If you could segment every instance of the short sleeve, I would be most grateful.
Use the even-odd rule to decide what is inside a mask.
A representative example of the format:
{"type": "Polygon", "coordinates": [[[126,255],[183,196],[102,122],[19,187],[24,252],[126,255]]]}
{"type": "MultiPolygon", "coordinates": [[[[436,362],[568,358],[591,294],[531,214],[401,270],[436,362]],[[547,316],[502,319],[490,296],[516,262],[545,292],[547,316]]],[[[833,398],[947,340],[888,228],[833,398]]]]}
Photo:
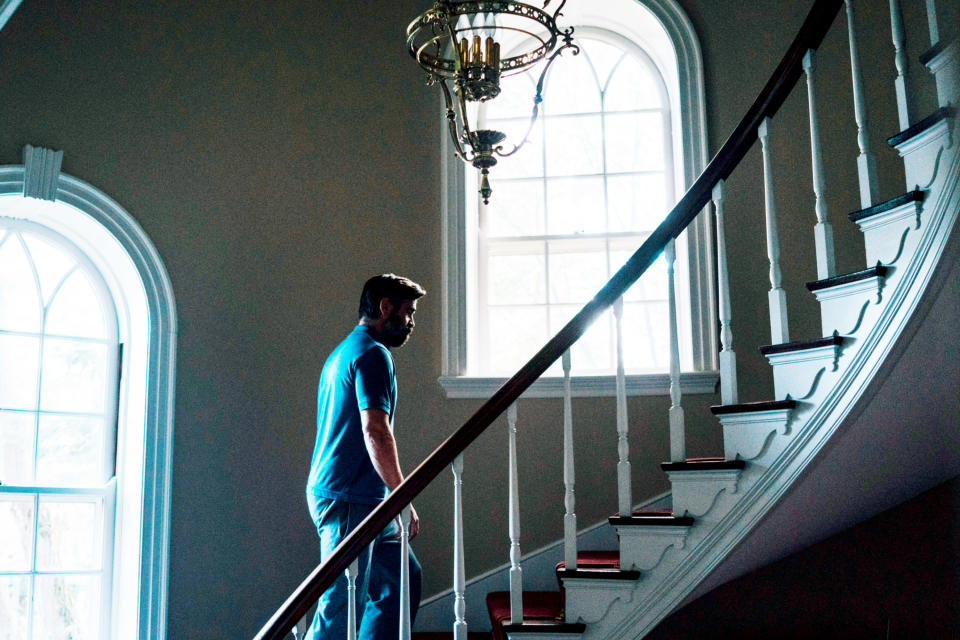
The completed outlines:
{"type": "Polygon", "coordinates": [[[370,409],[380,409],[386,412],[391,412],[391,385],[392,378],[390,356],[381,349],[373,348],[360,357],[356,362],[355,388],[359,410],[370,409]]]}

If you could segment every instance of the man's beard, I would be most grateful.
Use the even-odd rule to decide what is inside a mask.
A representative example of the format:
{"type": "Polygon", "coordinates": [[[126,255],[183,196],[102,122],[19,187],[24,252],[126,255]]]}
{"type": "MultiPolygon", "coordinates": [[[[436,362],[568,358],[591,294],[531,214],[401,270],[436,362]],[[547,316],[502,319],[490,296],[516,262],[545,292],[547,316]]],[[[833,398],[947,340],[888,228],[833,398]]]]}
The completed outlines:
{"type": "Polygon", "coordinates": [[[384,325],[381,337],[381,341],[388,347],[399,347],[405,344],[413,329],[404,325],[402,319],[398,313],[392,312],[384,325]]]}

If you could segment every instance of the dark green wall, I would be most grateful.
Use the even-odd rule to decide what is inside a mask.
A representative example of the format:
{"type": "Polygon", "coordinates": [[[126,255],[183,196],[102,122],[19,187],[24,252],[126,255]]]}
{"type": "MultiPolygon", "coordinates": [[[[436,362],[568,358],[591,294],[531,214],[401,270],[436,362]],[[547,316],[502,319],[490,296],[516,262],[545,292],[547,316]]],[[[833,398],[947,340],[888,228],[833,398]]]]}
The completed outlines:
{"type": "MultiPolygon", "coordinates": [[[[440,118],[436,89],[428,89],[403,48],[403,28],[427,4],[419,0],[392,2],[79,2],[28,0],[0,33],[0,163],[18,164],[25,143],[65,150],[64,171],[97,186],[127,209],[153,239],[170,273],[177,301],[179,326],[169,607],[169,638],[250,637],[318,561],[316,538],[304,506],[303,488],[314,436],[314,387],[325,355],[353,325],[360,286],[369,275],[386,271],[408,274],[432,292],[422,303],[414,340],[397,355],[401,397],[396,427],[405,468],[411,469],[480,404],[474,400],[447,400],[437,382],[441,351],[440,118]]],[[[805,14],[810,0],[749,1],[684,0],[704,50],[710,149],[715,152],[765,82],[805,14]]],[[[730,181],[727,215],[736,346],[740,355],[742,400],[766,399],[773,390],[766,364],[754,349],[769,340],[765,302],[767,285],[759,154],[755,149],[730,181]]],[[[789,100],[772,133],[775,175],[792,181],[777,192],[793,337],[819,336],[815,304],[801,287],[815,276],[805,94],[789,100]]],[[[562,536],[559,400],[534,400],[519,405],[524,549],[533,549],[562,536]]],[[[507,561],[505,424],[483,435],[466,457],[465,484],[467,565],[471,576],[507,561]]],[[[855,172],[856,144],[847,70],[823,75],[821,104],[843,99],[825,111],[823,127],[832,212],[843,268],[860,268],[864,253],[843,214],[857,207],[855,172]]],[[[578,516],[583,524],[599,521],[615,510],[615,432],[613,399],[576,400],[578,516]]],[[[884,3],[863,3],[862,49],[873,107],[871,130],[889,198],[903,190],[894,155],[880,139],[895,132],[893,53],[884,3]]],[[[668,456],[666,397],[630,399],[634,495],[638,500],[669,489],[656,464],[668,456]]],[[[424,529],[415,546],[424,564],[427,595],[450,586],[450,483],[447,475],[416,501],[424,529]]],[[[718,397],[685,397],[691,456],[721,452],[720,430],[706,410],[718,397]]],[[[828,38],[823,51],[846,55],[842,28],[828,38]]],[[[923,26],[926,18],[910,5],[907,24],[923,26]]],[[[920,29],[910,31],[913,54],[922,51],[920,29]]],[[[928,86],[923,111],[934,103],[928,86]]]]}

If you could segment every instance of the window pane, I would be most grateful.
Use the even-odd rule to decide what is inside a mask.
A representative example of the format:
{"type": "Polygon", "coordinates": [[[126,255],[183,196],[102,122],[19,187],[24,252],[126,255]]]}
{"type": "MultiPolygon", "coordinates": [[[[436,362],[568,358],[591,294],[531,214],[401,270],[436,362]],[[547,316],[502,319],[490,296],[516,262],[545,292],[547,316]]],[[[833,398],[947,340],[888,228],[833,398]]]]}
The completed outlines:
{"type": "Polygon", "coordinates": [[[545,125],[547,145],[546,171],[548,176],[598,174],[603,172],[602,155],[601,117],[597,114],[588,116],[552,117],[546,119],[545,125]]]}
{"type": "Polygon", "coordinates": [[[2,494],[0,498],[0,571],[26,571],[31,569],[33,558],[34,524],[34,501],[33,496],[2,494]]]}
{"type": "MultiPolygon", "coordinates": [[[[498,163],[490,172],[491,185],[496,191],[497,187],[496,177],[500,176],[516,178],[543,176],[543,119],[538,119],[533,128],[526,144],[514,155],[504,158],[499,158],[498,163]]],[[[520,143],[529,125],[529,118],[508,121],[497,120],[489,122],[489,128],[503,132],[508,136],[503,144],[504,152],[510,152],[515,145],[520,143]]]]}
{"type": "Polygon", "coordinates": [[[0,330],[26,331],[39,333],[41,328],[41,303],[34,276],[28,258],[16,234],[9,234],[0,248],[0,330]]]}
{"type": "Polygon", "coordinates": [[[45,332],[49,334],[77,337],[106,338],[104,319],[98,296],[91,285],[87,276],[79,271],[74,271],[63,284],[56,294],[47,315],[45,332]]]}
{"type": "MultiPolygon", "coordinates": [[[[619,60],[624,56],[624,52],[619,48],[601,41],[583,38],[579,38],[579,42],[583,50],[581,55],[586,55],[589,59],[597,76],[600,88],[606,87],[611,72],[619,60]]],[[[558,61],[559,65],[563,61],[558,61]]]]}
{"type": "MultiPolygon", "coordinates": [[[[607,314],[603,314],[590,326],[585,334],[571,347],[571,375],[595,374],[608,371],[614,366],[612,351],[612,336],[610,320],[607,314]]],[[[580,310],[580,306],[575,305],[551,306],[551,334],[556,333],[580,310]]],[[[562,375],[562,369],[558,371],[553,375],[562,375]]]]}
{"type": "Polygon", "coordinates": [[[510,246],[498,247],[495,254],[489,256],[488,263],[488,284],[487,288],[488,304],[522,304],[541,303],[545,301],[545,262],[542,243],[529,244],[525,243],[521,247],[510,246]],[[507,254],[508,249],[516,251],[507,254]]]}
{"type": "Polygon", "coordinates": [[[27,637],[27,631],[30,600],[29,596],[30,578],[26,576],[0,576],[0,622],[0,640],[21,640],[27,637]]]}
{"type": "Polygon", "coordinates": [[[606,229],[606,218],[604,206],[603,178],[598,176],[582,178],[558,178],[549,180],[547,184],[547,199],[549,215],[549,234],[554,235],[568,235],[584,233],[604,233],[606,229]]]}
{"type": "Polygon", "coordinates": [[[45,639],[96,640],[99,636],[100,604],[99,600],[100,580],[97,576],[46,576],[36,577],[34,608],[34,637],[45,639]]]}
{"type": "Polygon", "coordinates": [[[27,413],[0,411],[0,484],[11,485],[30,486],[34,483],[33,472],[34,440],[36,432],[36,415],[32,413],[27,413]]]}
{"type": "Polygon", "coordinates": [[[634,114],[611,114],[606,117],[606,152],[607,172],[652,171],[664,171],[664,126],[662,112],[634,114]]]}
{"type": "Polygon", "coordinates": [[[607,280],[605,239],[576,241],[557,241],[549,243],[550,302],[585,303],[593,297],[607,280]]]}
{"type": "Polygon", "coordinates": [[[660,90],[661,82],[659,76],[654,76],[648,66],[643,64],[636,58],[632,56],[626,56],[620,63],[614,71],[604,97],[604,107],[606,111],[620,111],[663,107],[660,90]]]}
{"type": "Polygon", "coordinates": [[[0,334],[0,409],[20,409],[35,410],[37,403],[37,389],[40,352],[40,338],[5,335],[0,334]]]}
{"type": "MultiPolygon", "coordinates": [[[[666,301],[668,294],[668,281],[665,260],[661,254],[625,294],[623,299],[627,302],[634,301],[666,301]]],[[[635,249],[628,249],[619,248],[611,251],[611,263],[613,272],[619,269],[630,257],[635,249]]],[[[636,248],[642,243],[637,241],[636,248]]]]}
{"type": "Polygon", "coordinates": [[[485,229],[488,236],[512,236],[543,235],[544,228],[543,181],[540,179],[515,181],[497,181],[495,185],[495,195],[489,206],[482,208],[480,215],[484,217],[485,229]]]}
{"type": "Polygon", "coordinates": [[[489,328],[490,333],[489,368],[492,373],[511,374],[528,361],[547,339],[546,324],[546,307],[508,307],[490,309],[489,328]]]}
{"type": "Polygon", "coordinates": [[[36,268],[43,297],[44,305],[48,303],[56,288],[67,274],[70,269],[76,265],[76,260],[62,250],[35,234],[29,233],[24,233],[23,238],[27,245],[36,268]]]}
{"type": "Polygon", "coordinates": [[[105,422],[103,418],[49,415],[41,415],[39,421],[39,436],[37,470],[37,484],[45,486],[57,485],[74,486],[101,486],[107,479],[104,466],[105,438],[105,422]]]}
{"type": "Polygon", "coordinates": [[[534,75],[530,72],[501,78],[501,93],[493,100],[485,104],[488,118],[529,118],[532,112],[536,88],[534,75]]]}
{"type": "Polygon", "coordinates": [[[561,56],[551,67],[545,82],[544,99],[544,113],[551,115],[557,114],[596,113],[601,112],[600,88],[597,83],[588,57],[584,55],[573,55],[569,52],[564,52],[561,56]]]}
{"type": "Polygon", "coordinates": [[[98,569],[100,565],[100,549],[102,522],[102,501],[58,501],[54,498],[41,497],[39,509],[37,544],[37,569],[41,571],[85,570],[98,569]]]}
{"type": "Polygon", "coordinates": [[[608,192],[611,232],[624,232],[653,231],[666,216],[668,210],[664,177],[661,173],[627,176],[612,176],[608,178],[608,192]]]}
{"type": "Polygon", "coordinates": [[[669,367],[669,339],[667,304],[663,303],[625,303],[623,319],[623,336],[625,365],[628,370],[642,372],[660,372],[667,371],[669,367]]]}
{"type": "Polygon", "coordinates": [[[105,345],[49,338],[45,341],[43,363],[43,379],[41,397],[41,409],[48,410],[87,412],[98,413],[104,411],[105,389],[108,367],[107,349],[105,345]]]}

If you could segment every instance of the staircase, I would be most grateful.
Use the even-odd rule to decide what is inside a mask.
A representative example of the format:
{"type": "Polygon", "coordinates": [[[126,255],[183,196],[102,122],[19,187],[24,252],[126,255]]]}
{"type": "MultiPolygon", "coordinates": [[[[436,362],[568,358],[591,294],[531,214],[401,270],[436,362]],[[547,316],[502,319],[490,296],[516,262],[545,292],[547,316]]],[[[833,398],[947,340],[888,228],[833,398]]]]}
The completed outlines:
{"type": "MultiPolygon", "coordinates": [[[[299,588],[257,638],[281,638],[375,533],[451,462],[460,463],[459,453],[490,423],[513,404],[525,388],[576,340],[592,319],[620,296],[710,198],[716,208],[720,257],[721,405],[711,408],[724,434],[723,457],[688,459],[682,455],[682,426],[671,409],[672,460],[661,465],[671,484],[672,510],[630,512],[629,494],[620,498],[621,512],[608,518],[620,541],[615,552],[577,549],[575,521],[566,530],[564,560],[557,566],[555,591],[522,591],[515,472],[511,476],[511,590],[487,595],[493,639],[641,638],[686,599],[709,583],[708,577],[758,525],[857,411],[863,408],[922,318],[923,301],[945,283],[937,268],[954,260],[959,241],[954,231],[960,206],[960,160],[957,106],[960,102],[960,42],[940,43],[931,27],[932,48],[920,58],[936,83],[939,108],[919,120],[907,114],[906,83],[898,78],[901,132],[887,141],[903,159],[906,179],[902,196],[878,203],[868,150],[861,143],[860,180],[862,209],[850,213],[842,223],[857,225],[863,236],[867,263],[855,273],[834,274],[831,223],[819,214],[818,145],[812,88],[810,96],[815,191],[818,199],[817,258],[819,279],[806,285],[821,307],[821,335],[794,342],[787,339],[785,298],[779,284],[775,211],[767,198],[767,238],[771,267],[771,344],[760,348],[772,368],[774,397],[762,402],[738,403],[736,389],[736,359],[730,345],[722,218],[724,180],[758,137],[767,161],[767,124],[803,72],[812,87],[813,54],[843,3],[838,0],[818,0],[776,74],[720,153],[663,224],[590,304],[455,434],[442,445],[299,588]]],[[[462,547],[455,566],[453,638],[466,640],[462,547]]],[[[765,170],[765,188],[769,196],[774,186],[765,170]]],[[[515,427],[515,410],[507,413],[512,431],[515,427]]],[[[572,500],[572,452],[568,499],[572,500]]]]}

